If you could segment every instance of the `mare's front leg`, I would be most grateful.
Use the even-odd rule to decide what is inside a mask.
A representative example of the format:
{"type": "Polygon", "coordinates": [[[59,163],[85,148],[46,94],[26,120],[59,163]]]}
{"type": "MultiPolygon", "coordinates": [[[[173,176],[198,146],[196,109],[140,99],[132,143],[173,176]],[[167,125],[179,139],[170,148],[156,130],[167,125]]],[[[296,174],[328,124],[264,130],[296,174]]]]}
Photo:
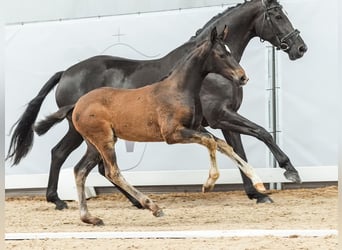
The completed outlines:
{"type": "MultiPolygon", "coordinates": [[[[279,164],[281,168],[285,169],[284,175],[287,179],[297,183],[301,183],[301,179],[297,171],[294,167],[290,161],[289,157],[283,152],[275,142],[271,134],[262,127],[254,123],[242,116],[228,108],[222,107],[221,108],[220,112],[207,112],[206,117],[210,127],[220,129],[225,133],[224,131],[230,131],[234,132],[238,134],[243,134],[252,136],[260,140],[266,144],[272,153],[279,164]],[[210,114],[221,114],[216,117],[210,114]]],[[[234,149],[236,148],[232,145],[234,149]]]]}
{"type": "MultiPolygon", "coordinates": [[[[259,203],[273,203],[273,200],[267,195],[258,191],[254,186],[250,178],[247,177],[244,172],[240,170],[240,173],[242,177],[243,183],[244,188],[247,195],[250,199],[256,199],[258,204],[259,203]]],[[[240,134],[234,133],[230,131],[224,130],[223,129],[223,134],[227,142],[233,147],[235,152],[240,155],[240,156],[243,160],[247,162],[247,158],[242,143],[240,134]]]]}

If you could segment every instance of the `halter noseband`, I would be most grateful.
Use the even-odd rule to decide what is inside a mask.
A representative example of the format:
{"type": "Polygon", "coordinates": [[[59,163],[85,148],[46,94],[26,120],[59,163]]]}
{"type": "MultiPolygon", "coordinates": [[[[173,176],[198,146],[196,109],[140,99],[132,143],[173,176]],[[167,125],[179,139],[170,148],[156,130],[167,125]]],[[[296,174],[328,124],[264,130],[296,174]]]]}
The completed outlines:
{"type": "MultiPolygon", "coordinates": [[[[274,26],[272,21],[270,17],[269,11],[273,9],[280,8],[282,9],[282,5],[270,7],[266,5],[265,0],[261,0],[265,10],[264,15],[264,17],[262,27],[262,32],[260,33],[263,33],[264,28],[265,20],[269,22],[270,22],[272,31],[274,35],[277,39],[280,45],[276,46],[278,50],[282,50],[286,52],[286,51],[290,49],[289,40],[294,37],[298,38],[297,37],[299,36],[300,32],[299,30],[295,29],[282,37],[279,37],[274,30],[274,26]]],[[[264,42],[264,40],[260,38],[261,42],[264,42]]]]}

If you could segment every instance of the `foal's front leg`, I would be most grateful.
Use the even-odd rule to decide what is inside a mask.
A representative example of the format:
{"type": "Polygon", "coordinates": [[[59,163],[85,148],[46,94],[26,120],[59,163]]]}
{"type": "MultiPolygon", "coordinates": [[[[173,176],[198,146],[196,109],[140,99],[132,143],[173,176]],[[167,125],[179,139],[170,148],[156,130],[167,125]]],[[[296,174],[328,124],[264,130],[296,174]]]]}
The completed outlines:
{"type": "Polygon", "coordinates": [[[252,181],[254,187],[259,191],[264,191],[266,190],[262,181],[258,175],[256,173],[253,167],[245,161],[236,153],[235,152],[233,148],[223,140],[218,138],[212,134],[202,127],[201,130],[204,133],[210,134],[215,140],[217,143],[217,150],[226,155],[234,161],[242,172],[252,181]]]}
{"type": "Polygon", "coordinates": [[[232,147],[225,142],[225,141],[218,138],[215,138],[217,142],[218,146],[218,150],[223,153],[230,157],[233,161],[235,161],[240,170],[252,181],[254,187],[259,191],[266,191],[266,189],[262,181],[258,175],[256,173],[253,167],[245,161],[237,154],[234,151],[232,147]]]}
{"type": "Polygon", "coordinates": [[[174,133],[166,135],[165,140],[168,144],[181,143],[196,143],[204,146],[208,149],[210,158],[210,165],[209,176],[206,182],[202,187],[202,191],[205,192],[211,191],[213,189],[217,179],[219,178],[220,173],[217,165],[216,156],[217,144],[212,134],[208,133],[205,133],[198,131],[182,127],[177,129],[174,133]]]}

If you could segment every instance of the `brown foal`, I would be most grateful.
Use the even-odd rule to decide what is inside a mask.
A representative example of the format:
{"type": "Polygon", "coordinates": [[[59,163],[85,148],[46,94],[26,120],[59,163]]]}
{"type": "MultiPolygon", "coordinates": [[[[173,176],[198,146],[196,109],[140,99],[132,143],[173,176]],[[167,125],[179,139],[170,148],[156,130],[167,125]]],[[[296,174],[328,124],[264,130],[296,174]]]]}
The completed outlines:
{"type": "MultiPolygon", "coordinates": [[[[99,152],[102,158],[106,177],[113,183],[129,198],[138,202],[142,208],[147,208],[157,217],[163,215],[162,210],[148,197],[140,192],[126,181],[122,175],[117,164],[115,152],[115,144],[118,138],[140,142],[159,142],[164,141],[169,144],[182,143],[197,143],[206,147],[209,151],[211,165],[207,182],[203,185],[203,191],[211,190],[219,176],[216,160],[216,149],[232,158],[237,164],[251,179],[254,185],[260,190],[264,190],[263,184],[254,172],[253,168],[241,159],[226,142],[202,130],[201,123],[203,118],[199,94],[203,80],[208,73],[217,73],[239,85],[245,85],[248,80],[244,71],[226,48],[224,43],[219,39],[215,28],[211,33],[209,39],[197,44],[174,66],[173,70],[167,77],[156,83],[137,89],[117,89],[109,87],[105,87],[94,90],[81,97],[74,106],[66,107],[54,114],[58,114],[58,119],[62,119],[72,110],[72,121],[76,129],[83,137],[89,146],[86,154],[95,154],[99,152]]],[[[104,224],[101,219],[93,216],[88,212],[84,191],[85,180],[89,172],[86,161],[81,160],[75,169],[75,174],[80,206],[80,217],[83,222],[98,225],[104,224]]]]}

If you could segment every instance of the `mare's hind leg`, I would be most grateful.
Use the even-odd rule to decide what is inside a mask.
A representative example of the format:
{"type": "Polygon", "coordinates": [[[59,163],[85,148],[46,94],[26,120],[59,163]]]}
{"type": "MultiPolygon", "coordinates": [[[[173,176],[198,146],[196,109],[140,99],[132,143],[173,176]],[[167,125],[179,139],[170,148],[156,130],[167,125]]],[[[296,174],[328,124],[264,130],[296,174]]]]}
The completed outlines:
{"type": "Polygon", "coordinates": [[[57,188],[59,177],[60,170],[62,165],[70,154],[74,150],[79,147],[83,140],[79,133],[75,130],[71,122],[69,122],[69,129],[66,135],[62,139],[51,151],[51,160],[49,176],[48,185],[46,192],[46,198],[48,202],[52,202],[56,205],[56,209],[61,210],[67,208],[67,204],[58,197],[57,188]]]}
{"type": "Polygon", "coordinates": [[[85,154],[82,158],[77,164],[74,169],[74,173],[75,177],[79,203],[80,217],[81,220],[86,223],[96,225],[102,225],[104,224],[101,219],[91,215],[88,210],[86,198],[85,193],[85,182],[87,177],[90,172],[96,165],[100,161],[100,156],[97,151],[93,146],[88,144],[87,150],[85,154]]]}
{"type": "MultiPolygon", "coordinates": [[[[256,199],[258,204],[259,203],[273,203],[273,201],[267,194],[261,193],[254,187],[250,179],[240,170],[243,182],[243,184],[245,191],[247,195],[250,199],[256,199]]],[[[237,154],[239,154],[242,159],[247,162],[247,158],[242,143],[240,134],[222,130],[224,136],[226,140],[234,149],[237,154]]]]}

